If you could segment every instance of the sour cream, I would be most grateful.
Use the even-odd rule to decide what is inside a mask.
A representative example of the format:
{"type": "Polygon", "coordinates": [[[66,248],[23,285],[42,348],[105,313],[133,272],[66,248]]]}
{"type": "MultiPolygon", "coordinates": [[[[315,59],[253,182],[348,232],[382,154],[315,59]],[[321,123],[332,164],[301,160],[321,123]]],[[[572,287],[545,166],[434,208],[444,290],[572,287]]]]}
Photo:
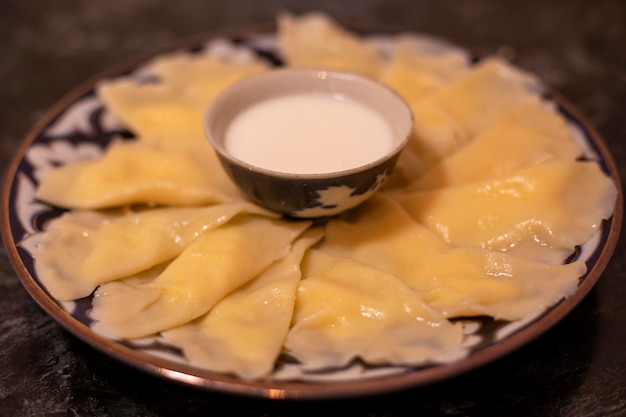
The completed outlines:
{"type": "Polygon", "coordinates": [[[254,166],[280,172],[299,174],[317,174],[342,171],[365,165],[386,155],[393,147],[393,131],[388,122],[378,113],[362,103],[344,97],[327,94],[296,94],[269,99],[251,106],[236,116],[226,129],[224,143],[227,151],[234,157],[254,166]]]}

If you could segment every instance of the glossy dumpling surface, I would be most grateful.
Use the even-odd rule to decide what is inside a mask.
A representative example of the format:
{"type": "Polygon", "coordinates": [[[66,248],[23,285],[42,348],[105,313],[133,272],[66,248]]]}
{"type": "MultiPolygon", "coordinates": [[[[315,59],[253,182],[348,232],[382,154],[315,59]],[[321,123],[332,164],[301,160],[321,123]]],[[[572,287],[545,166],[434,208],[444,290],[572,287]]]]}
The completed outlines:
{"type": "Polygon", "coordinates": [[[299,285],[294,316],[294,324],[287,337],[285,345],[290,354],[305,364],[307,368],[343,366],[356,357],[372,364],[407,364],[418,365],[448,359],[452,356],[461,357],[464,352],[460,346],[463,338],[462,329],[451,323],[441,314],[428,307],[409,286],[389,273],[348,258],[335,255],[311,248],[306,254],[302,267],[303,277],[299,285]]]}
{"type": "Polygon", "coordinates": [[[283,258],[276,261],[256,278],[247,284],[229,294],[204,316],[193,322],[161,333],[165,341],[181,348],[184,352],[184,356],[193,364],[220,372],[233,373],[244,379],[259,379],[268,376],[275,366],[276,361],[283,348],[283,342],[290,327],[296,296],[296,289],[301,276],[300,262],[307,249],[321,238],[322,230],[318,228],[306,232],[295,241],[289,253],[283,258]]]}
{"type": "Polygon", "coordinates": [[[486,129],[494,122],[520,105],[539,100],[538,92],[540,85],[534,77],[522,71],[499,58],[486,58],[475,65],[467,73],[448,84],[439,91],[423,99],[411,104],[414,117],[414,134],[408,146],[432,164],[454,153],[486,129]]]}
{"type": "Polygon", "coordinates": [[[541,312],[549,305],[574,292],[578,283],[578,278],[587,270],[584,262],[574,262],[563,266],[525,260],[505,253],[475,248],[458,248],[450,246],[437,234],[414,220],[409,214],[390,198],[381,195],[373,198],[352,213],[330,221],[327,226],[325,239],[320,249],[370,265],[394,275],[413,288],[428,305],[448,317],[487,315],[497,318],[515,320],[533,316],[541,312]]]}
{"type": "Polygon", "coordinates": [[[534,101],[519,107],[497,120],[473,140],[455,153],[440,161],[405,187],[401,191],[422,190],[448,187],[488,179],[492,177],[505,174],[519,168],[556,160],[574,160],[582,155],[583,149],[573,138],[564,118],[545,103],[534,101]]]}
{"type": "Polygon", "coordinates": [[[577,161],[555,161],[519,169],[504,175],[477,182],[432,191],[419,191],[398,196],[397,200],[415,220],[437,233],[447,242],[456,247],[471,247],[505,251],[528,259],[560,263],[573,252],[575,246],[584,243],[598,230],[602,221],[611,215],[617,196],[617,190],[611,179],[603,173],[597,163],[577,161]]]}
{"type": "Polygon", "coordinates": [[[377,45],[366,43],[362,38],[337,24],[333,19],[322,13],[311,12],[301,16],[296,16],[290,13],[279,14],[277,21],[277,34],[283,58],[288,66],[294,67],[325,68],[356,72],[370,76],[375,77],[383,64],[383,58],[377,45]]]}
{"type": "Polygon", "coordinates": [[[223,171],[216,156],[209,150],[205,153],[195,153],[184,151],[176,151],[138,142],[113,144],[101,158],[73,162],[49,173],[42,181],[36,195],[38,199],[60,207],[78,209],[98,209],[135,204],[182,206],[232,202],[245,200],[242,193],[227,177],[223,171]]]}
{"type": "Polygon", "coordinates": [[[109,110],[128,128],[139,137],[165,136],[172,135],[176,141],[194,140],[203,137],[202,122],[202,115],[212,98],[225,88],[244,78],[267,70],[267,64],[257,59],[250,58],[241,62],[228,62],[209,55],[172,54],[163,56],[152,62],[146,70],[149,76],[147,81],[131,77],[122,77],[101,82],[97,89],[98,96],[109,110]]]}
{"type": "Polygon", "coordinates": [[[150,335],[188,322],[204,314],[230,292],[253,279],[273,262],[287,255],[293,240],[309,226],[311,222],[294,222],[272,219],[262,216],[249,215],[235,218],[225,225],[203,234],[192,242],[183,252],[152,279],[114,281],[100,286],[95,293],[91,315],[97,322],[92,326],[98,332],[117,338],[135,338],[150,335]]]}
{"type": "Polygon", "coordinates": [[[88,296],[98,285],[135,274],[178,256],[191,242],[203,233],[226,223],[240,212],[273,215],[250,203],[235,203],[195,208],[163,208],[139,211],[121,210],[114,212],[78,211],[68,212],[50,224],[38,243],[35,264],[38,276],[48,291],[57,299],[67,301],[88,296]]]}

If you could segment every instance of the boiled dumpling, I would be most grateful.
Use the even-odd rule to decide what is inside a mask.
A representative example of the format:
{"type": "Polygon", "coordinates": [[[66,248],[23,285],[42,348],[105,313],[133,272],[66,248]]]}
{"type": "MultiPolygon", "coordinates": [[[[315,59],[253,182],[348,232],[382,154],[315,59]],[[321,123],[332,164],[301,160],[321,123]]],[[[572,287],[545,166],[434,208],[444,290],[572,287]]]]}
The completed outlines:
{"type": "Polygon", "coordinates": [[[278,28],[277,33],[280,49],[283,59],[289,67],[306,67],[334,69],[357,72],[373,77],[377,75],[383,63],[383,58],[378,46],[366,42],[357,35],[340,26],[328,16],[320,13],[313,12],[297,17],[289,13],[283,13],[278,16],[277,23],[278,28]]]}
{"type": "Polygon", "coordinates": [[[134,212],[123,210],[119,213],[112,213],[89,211],[75,211],[66,213],[51,223],[38,243],[35,261],[37,275],[48,291],[58,300],[67,301],[89,296],[98,285],[135,274],[176,257],[195,239],[203,233],[224,224],[240,213],[272,214],[251,203],[235,203],[196,208],[164,208],[134,212]]]}
{"type": "Polygon", "coordinates": [[[36,195],[40,199],[59,207],[81,209],[98,209],[131,204],[166,205],[195,205],[242,201],[244,196],[225,174],[213,150],[204,137],[202,129],[202,118],[208,104],[215,95],[236,81],[267,69],[269,65],[256,59],[245,62],[225,62],[206,55],[195,54],[175,54],[156,59],[149,67],[152,76],[158,79],[148,82],[129,77],[103,81],[97,88],[98,95],[108,110],[112,112],[137,136],[132,143],[113,143],[99,159],[79,161],[65,165],[44,178],[36,195]]]}
{"type": "Polygon", "coordinates": [[[428,307],[411,288],[399,279],[384,271],[353,260],[311,248],[306,254],[302,266],[302,279],[299,285],[292,327],[285,342],[285,349],[308,369],[343,366],[354,359],[359,358],[370,364],[394,364],[419,365],[462,357],[464,350],[460,347],[463,337],[462,328],[451,323],[441,314],[428,307]]]}
{"type": "Polygon", "coordinates": [[[99,209],[134,204],[182,206],[234,202],[245,200],[242,193],[229,179],[221,167],[216,155],[209,149],[205,152],[177,151],[149,144],[134,142],[122,142],[111,146],[102,157],[70,163],[50,172],[42,181],[36,193],[36,198],[60,207],[78,209],[99,209]]]}
{"type": "Polygon", "coordinates": [[[427,101],[438,106],[460,124],[468,137],[473,138],[500,117],[522,104],[539,100],[539,95],[542,90],[541,84],[536,77],[514,66],[502,59],[495,57],[488,57],[474,65],[469,72],[460,77],[436,94],[430,97],[427,101]]]}
{"type": "Polygon", "coordinates": [[[171,140],[176,147],[178,141],[198,143],[204,138],[202,123],[203,114],[210,101],[221,91],[239,80],[268,69],[268,65],[262,61],[240,62],[233,63],[221,61],[208,55],[176,54],[162,57],[150,64],[149,70],[156,80],[149,82],[144,82],[128,77],[104,81],[98,85],[97,94],[107,108],[128,128],[140,138],[157,136],[164,137],[171,136],[171,140]]]}
{"type": "Polygon", "coordinates": [[[255,278],[273,262],[287,254],[294,239],[311,225],[307,220],[299,222],[273,219],[264,216],[248,215],[237,217],[225,225],[203,234],[196,239],[161,272],[149,280],[121,280],[102,285],[95,292],[91,317],[96,321],[92,327],[97,332],[116,338],[135,338],[145,336],[179,326],[203,315],[225,296],[233,290],[255,278]]]}
{"type": "Polygon", "coordinates": [[[393,51],[391,57],[387,60],[382,68],[379,79],[386,84],[397,91],[407,102],[412,103],[420,100],[432,93],[441,89],[470,70],[470,56],[467,51],[442,41],[424,36],[419,36],[405,33],[397,36],[393,41],[393,51]]]}
{"type": "Polygon", "coordinates": [[[292,249],[285,258],[278,260],[256,278],[228,295],[204,316],[193,322],[161,333],[165,341],[181,348],[186,358],[196,366],[201,366],[214,371],[232,373],[244,379],[254,380],[268,376],[275,366],[276,360],[282,351],[283,343],[290,326],[296,295],[296,289],[301,276],[300,264],[305,251],[322,237],[321,228],[314,228],[304,233],[293,245],[292,249]]]}
{"type": "Polygon", "coordinates": [[[401,192],[441,188],[483,180],[507,173],[519,168],[556,160],[574,160],[582,155],[584,149],[572,138],[565,119],[544,103],[532,102],[518,108],[496,121],[481,134],[457,152],[437,163],[412,183],[403,188],[401,192]]]}
{"type": "Polygon", "coordinates": [[[539,100],[540,83],[533,77],[499,58],[491,57],[478,63],[468,72],[437,92],[424,99],[411,104],[415,121],[413,137],[408,145],[432,163],[451,155],[482,132],[495,121],[520,105],[539,100]]]}
{"type": "Polygon", "coordinates": [[[428,305],[449,318],[463,316],[488,315],[499,319],[516,320],[536,315],[560,299],[573,293],[577,287],[579,277],[587,270],[584,262],[575,262],[564,265],[555,265],[525,260],[504,253],[472,248],[454,248],[445,243],[437,234],[415,222],[396,202],[381,194],[374,197],[355,210],[330,221],[327,225],[325,238],[320,249],[361,262],[393,274],[415,290],[428,305]]]}
{"type": "MultiPolygon", "coordinates": [[[[411,105],[414,121],[414,127],[412,135],[403,152],[411,152],[418,156],[422,162],[419,166],[420,170],[415,173],[419,174],[437,162],[451,155],[470,141],[470,136],[461,123],[454,118],[440,106],[426,100],[411,105]]],[[[408,177],[414,180],[416,176],[408,177]]]]}
{"type": "Polygon", "coordinates": [[[617,190],[610,178],[603,173],[596,162],[568,161],[556,161],[519,169],[504,175],[477,182],[437,190],[421,191],[393,196],[414,219],[437,233],[447,242],[456,247],[471,247],[505,251],[529,259],[559,264],[574,251],[575,246],[584,243],[599,229],[602,221],[611,215],[617,196],[617,190]]]}

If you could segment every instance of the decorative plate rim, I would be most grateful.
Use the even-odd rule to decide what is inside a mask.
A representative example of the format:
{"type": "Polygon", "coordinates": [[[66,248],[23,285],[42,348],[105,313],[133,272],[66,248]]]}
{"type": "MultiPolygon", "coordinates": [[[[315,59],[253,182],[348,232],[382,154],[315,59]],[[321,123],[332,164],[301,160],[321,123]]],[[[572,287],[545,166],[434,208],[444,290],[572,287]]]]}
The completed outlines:
{"type": "Polygon", "coordinates": [[[603,222],[601,242],[592,255],[592,266],[582,278],[575,292],[503,339],[459,360],[405,373],[366,379],[314,383],[310,381],[247,381],[231,376],[198,368],[130,348],[96,333],[74,317],[49,295],[30,273],[16,244],[23,237],[15,238],[11,223],[15,200],[16,177],[27,152],[44,129],[65,110],[82,97],[90,93],[101,79],[122,75],[161,54],[200,44],[218,36],[224,37],[266,35],[271,27],[260,25],[214,31],[178,41],[166,48],[139,56],[108,68],[76,86],[50,107],[26,135],[6,171],[3,183],[0,211],[3,241],[11,263],[25,289],[44,311],[69,332],[97,350],[126,364],[161,378],[206,390],[272,399],[330,399],[360,397],[373,394],[382,394],[438,382],[464,373],[499,359],[535,339],[558,323],[588,294],[603,273],[615,250],[621,230],[623,215],[623,192],[616,163],[603,138],[581,112],[563,96],[554,91],[549,91],[548,96],[570,120],[576,122],[585,133],[587,143],[593,146],[598,155],[600,165],[614,182],[619,193],[612,216],[603,222]]]}

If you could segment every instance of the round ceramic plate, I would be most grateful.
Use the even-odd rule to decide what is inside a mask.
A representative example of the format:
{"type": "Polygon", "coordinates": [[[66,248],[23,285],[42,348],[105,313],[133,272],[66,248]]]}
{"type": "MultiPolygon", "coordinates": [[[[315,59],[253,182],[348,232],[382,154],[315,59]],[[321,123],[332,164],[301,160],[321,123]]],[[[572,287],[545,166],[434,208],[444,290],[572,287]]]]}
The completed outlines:
{"type": "MultiPolygon", "coordinates": [[[[90,297],[64,304],[53,298],[40,283],[33,264],[33,256],[37,242],[46,223],[64,212],[36,201],[34,195],[43,174],[57,166],[88,156],[101,154],[105,146],[117,137],[131,137],[109,114],[94,93],[94,85],[101,79],[130,74],[140,77],[148,60],[121,68],[112,69],[73,91],[60,101],[29,134],[9,169],[2,197],[2,234],[11,260],[20,280],[37,303],[67,330],[105,354],[154,375],[204,389],[261,397],[299,399],[353,397],[386,392],[422,385],[449,378],[497,359],[539,336],[570,312],[592,288],[605,268],[615,248],[622,222],[622,196],[615,164],[602,139],[575,109],[563,99],[554,95],[548,96],[569,122],[576,137],[585,147],[588,158],[596,160],[617,185],[619,192],[618,201],[612,217],[603,223],[599,232],[588,242],[577,250],[577,259],[585,260],[589,271],[582,277],[575,293],[531,320],[512,323],[485,318],[475,318],[463,321],[467,342],[467,356],[447,363],[421,367],[383,366],[372,367],[357,361],[343,368],[311,373],[298,368],[298,364],[286,356],[279,359],[276,372],[271,379],[262,381],[245,381],[229,375],[212,372],[186,362],[178,350],[163,344],[157,337],[128,343],[111,340],[92,331],[89,326],[90,297]]],[[[228,54],[252,53],[280,66],[274,34],[247,31],[236,34],[223,34],[183,47],[185,53],[205,53],[207,48],[228,54]]]]}

